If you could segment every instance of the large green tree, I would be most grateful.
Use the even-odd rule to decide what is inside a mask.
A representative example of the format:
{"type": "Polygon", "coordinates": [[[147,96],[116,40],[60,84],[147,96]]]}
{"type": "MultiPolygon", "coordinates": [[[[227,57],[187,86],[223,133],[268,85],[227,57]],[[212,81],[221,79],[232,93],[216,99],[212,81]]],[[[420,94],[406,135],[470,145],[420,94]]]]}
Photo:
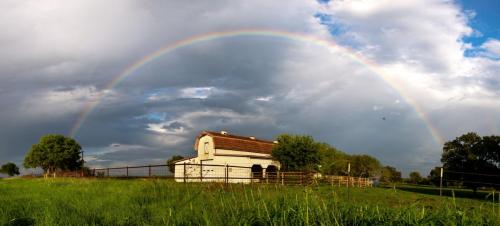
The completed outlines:
{"type": "Polygon", "coordinates": [[[57,170],[74,170],[81,169],[83,162],[81,155],[81,147],[74,139],[60,135],[49,134],[41,137],[38,144],[34,144],[25,156],[24,165],[27,168],[34,168],[39,167],[43,169],[47,174],[55,172],[57,170]]]}
{"type": "Polygon", "coordinates": [[[169,159],[168,159],[166,163],[167,163],[169,170],[171,173],[175,173],[175,162],[180,160],[184,158],[184,157],[179,155],[175,155],[173,156],[169,159]]]}
{"type": "Polygon", "coordinates": [[[277,138],[278,144],[274,145],[272,153],[272,156],[281,163],[281,169],[287,171],[310,171],[319,169],[320,157],[319,151],[320,149],[320,144],[314,141],[314,140],[311,136],[297,135],[282,134],[277,138]]]}
{"type": "Polygon", "coordinates": [[[498,157],[500,149],[500,137],[496,136],[492,136],[482,137],[475,133],[470,132],[445,143],[443,149],[441,161],[443,163],[444,173],[444,180],[448,182],[459,183],[476,191],[477,188],[483,186],[494,186],[498,187],[498,177],[488,176],[489,175],[500,175],[500,161],[498,161],[498,157]]]}
{"type": "Polygon", "coordinates": [[[0,171],[0,173],[2,173],[6,174],[10,176],[18,175],[20,174],[19,169],[16,164],[9,162],[1,166],[0,171]]]}

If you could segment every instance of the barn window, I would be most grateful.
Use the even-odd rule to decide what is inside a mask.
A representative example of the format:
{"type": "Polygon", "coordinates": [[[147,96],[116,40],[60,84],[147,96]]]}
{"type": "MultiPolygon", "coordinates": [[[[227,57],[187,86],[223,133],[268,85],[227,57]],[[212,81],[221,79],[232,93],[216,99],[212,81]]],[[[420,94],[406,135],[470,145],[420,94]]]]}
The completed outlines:
{"type": "Polygon", "coordinates": [[[205,142],[204,145],[204,153],[207,154],[209,153],[209,142],[205,142]]]}

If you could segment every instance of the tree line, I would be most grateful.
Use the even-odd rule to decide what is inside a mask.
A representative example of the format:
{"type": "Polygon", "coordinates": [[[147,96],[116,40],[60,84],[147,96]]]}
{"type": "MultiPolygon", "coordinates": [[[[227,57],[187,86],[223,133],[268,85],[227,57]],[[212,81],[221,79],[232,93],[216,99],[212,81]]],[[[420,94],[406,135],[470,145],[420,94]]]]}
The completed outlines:
{"type": "MultiPolygon", "coordinates": [[[[349,175],[359,177],[379,177],[381,182],[402,182],[401,173],[395,167],[382,165],[378,159],[372,156],[364,154],[349,154],[325,143],[315,141],[311,136],[283,134],[277,137],[278,143],[273,147],[272,156],[281,163],[281,169],[287,171],[311,171],[334,175],[349,175]],[[350,170],[348,173],[348,165],[350,165],[350,170]]],[[[491,135],[482,137],[472,131],[445,143],[441,157],[442,168],[445,174],[445,185],[462,186],[475,190],[480,187],[500,188],[500,136],[491,135]]],[[[53,173],[58,170],[66,170],[71,171],[83,169],[82,148],[76,140],[62,135],[49,134],[41,137],[37,144],[32,145],[25,157],[23,164],[25,168],[42,168],[46,174],[53,173]]],[[[417,184],[439,184],[441,167],[434,167],[426,178],[422,177],[418,172],[413,172],[403,181],[417,184]]],[[[0,167],[0,172],[10,176],[19,175],[19,168],[13,163],[8,162],[0,167]]],[[[183,156],[175,156],[167,162],[171,164],[183,156]]]]}
{"type": "Polygon", "coordinates": [[[326,143],[318,142],[314,140],[311,136],[303,135],[297,135],[283,134],[277,137],[278,143],[273,147],[272,156],[280,162],[282,170],[289,171],[315,171],[327,175],[348,175],[358,177],[378,177],[381,182],[391,183],[402,181],[401,174],[395,167],[382,165],[378,159],[372,156],[365,154],[358,155],[356,154],[348,154],[326,143]]]}

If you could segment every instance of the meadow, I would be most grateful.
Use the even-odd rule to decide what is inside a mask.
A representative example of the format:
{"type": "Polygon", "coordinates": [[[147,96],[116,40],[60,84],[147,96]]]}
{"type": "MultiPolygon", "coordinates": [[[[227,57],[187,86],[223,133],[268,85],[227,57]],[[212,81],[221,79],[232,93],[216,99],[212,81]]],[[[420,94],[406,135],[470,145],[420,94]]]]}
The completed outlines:
{"type": "Polygon", "coordinates": [[[500,225],[500,205],[489,200],[451,197],[442,197],[389,188],[339,188],[326,185],[314,186],[244,185],[233,185],[189,183],[185,184],[163,179],[5,179],[0,181],[0,225],[187,225],[415,225],[500,225]]]}

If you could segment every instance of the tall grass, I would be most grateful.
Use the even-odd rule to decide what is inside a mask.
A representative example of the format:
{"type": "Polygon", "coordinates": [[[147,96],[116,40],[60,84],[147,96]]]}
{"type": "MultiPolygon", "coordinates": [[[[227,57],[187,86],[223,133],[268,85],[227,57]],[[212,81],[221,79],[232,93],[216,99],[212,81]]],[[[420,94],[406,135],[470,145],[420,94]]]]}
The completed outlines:
{"type": "Polygon", "coordinates": [[[327,186],[311,187],[296,187],[273,185],[263,186],[237,185],[225,186],[218,184],[177,183],[169,180],[122,180],[104,179],[100,180],[64,179],[53,179],[47,180],[37,179],[0,180],[0,225],[21,222],[34,223],[38,225],[216,225],[491,225],[500,224],[497,212],[491,210],[491,203],[476,200],[431,196],[402,191],[395,192],[391,189],[371,188],[365,189],[349,188],[351,198],[347,199],[347,189],[327,186]]]}

